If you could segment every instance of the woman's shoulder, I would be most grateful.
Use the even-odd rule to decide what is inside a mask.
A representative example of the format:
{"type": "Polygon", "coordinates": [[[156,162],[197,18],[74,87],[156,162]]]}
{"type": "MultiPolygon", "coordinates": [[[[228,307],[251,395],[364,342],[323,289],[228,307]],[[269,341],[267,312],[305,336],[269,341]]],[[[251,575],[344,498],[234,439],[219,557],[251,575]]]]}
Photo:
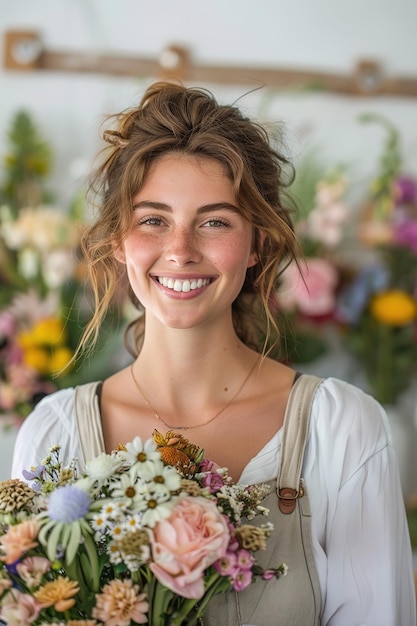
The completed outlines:
{"type": "Polygon", "coordinates": [[[21,478],[21,470],[40,463],[41,459],[45,457],[52,446],[60,445],[62,453],[62,461],[66,464],[73,456],[80,457],[80,444],[78,430],[75,415],[75,397],[76,387],[68,387],[49,394],[39,401],[33,410],[23,422],[17,435],[13,463],[13,475],[21,478]]]}
{"type": "Polygon", "coordinates": [[[366,393],[361,389],[347,382],[334,378],[325,378],[318,388],[312,405],[310,434],[312,438],[320,448],[326,448],[332,456],[338,453],[355,460],[355,464],[364,463],[369,458],[392,443],[386,414],[382,406],[370,395],[366,393]]]}

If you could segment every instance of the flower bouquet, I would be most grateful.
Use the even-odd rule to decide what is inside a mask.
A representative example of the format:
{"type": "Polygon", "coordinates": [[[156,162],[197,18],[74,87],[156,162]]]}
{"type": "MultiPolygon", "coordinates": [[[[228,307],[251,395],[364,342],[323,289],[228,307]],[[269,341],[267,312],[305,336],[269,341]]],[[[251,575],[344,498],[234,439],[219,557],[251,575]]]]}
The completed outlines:
{"type": "Polygon", "coordinates": [[[226,468],[219,468],[203,457],[203,450],[171,430],[164,436],[155,430],[153,438],[143,443],[139,437],[109,454],[103,453],[86,464],[84,475],[77,476],[75,459],[68,467],[61,466],[59,446],[54,447],[42,464],[25,473],[25,480],[32,481],[33,486],[16,479],[0,482],[0,617],[9,626],[45,626],[129,626],[135,624],[148,624],[154,626],[197,625],[213,595],[232,589],[240,591],[258,579],[269,580],[286,574],[286,565],[282,564],[271,570],[264,570],[256,564],[254,553],[266,547],[266,541],[272,530],[271,524],[252,525],[249,520],[269,512],[260,504],[270,490],[267,484],[248,486],[233,484],[226,468]]]}

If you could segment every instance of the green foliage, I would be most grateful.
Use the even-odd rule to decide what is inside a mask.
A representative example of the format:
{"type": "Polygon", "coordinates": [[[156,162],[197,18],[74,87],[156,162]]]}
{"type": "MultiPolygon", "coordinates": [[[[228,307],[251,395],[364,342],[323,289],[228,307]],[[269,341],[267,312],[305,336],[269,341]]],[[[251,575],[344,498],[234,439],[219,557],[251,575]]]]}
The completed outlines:
{"type": "Polygon", "coordinates": [[[379,160],[379,165],[378,176],[373,180],[371,191],[372,200],[375,207],[375,217],[382,219],[386,218],[392,210],[393,204],[392,190],[394,181],[400,174],[402,163],[399,134],[396,128],[391,122],[381,115],[371,113],[367,113],[359,116],[359,121],[363,123],[377,123],[385,129],[386,135],[384,147],[379,160]]]}
{"type": "Polygon", "coordinates": [[[0,193],[1,202],[9,205],[15,214],[22,208],[26,206],[34,206],[50,200],[49,194],[44,190],[43,181],[50,173],[52,161],[52,153],[49,145],[39,134],[38,130],[29,113],[24,110],[17,112],[12,122],[8,137],[10,145],[10,151],[5,157],[4,161],[5,181],[0,193]]]}

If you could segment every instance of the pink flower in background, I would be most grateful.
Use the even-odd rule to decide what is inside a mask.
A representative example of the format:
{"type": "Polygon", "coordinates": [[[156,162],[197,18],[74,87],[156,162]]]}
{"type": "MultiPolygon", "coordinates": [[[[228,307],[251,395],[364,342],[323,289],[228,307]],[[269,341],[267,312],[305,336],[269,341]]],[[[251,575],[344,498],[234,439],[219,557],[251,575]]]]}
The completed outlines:
{"type": "Polygon", "coordinates": [[[158,580],[167,587],[182,597],[198,599],[204,594],[204,570],[226,553],[229,540],[229,533],[227,523],[214,502],[198,496],[193,498],[183,498],[177,502],[168,518],[158,522],[151,534],[151,540],[153,560],[150,568],[158,580]]]}
{"type": "Polygon", "coordinates": [[[332,182],[326,181],[320,181],[317,186],[316,193],[316,204],[309,214],[307,220],[307,229],[306,234],[314,240],[321,242],[329,247],[335,247],[340,243],[343,233],[343,226],[347,219],[348,215],[348,210],[346,204],[341,199],[346,189],[346,181],[343,179],[338,179],[332,182]]]}
{"type": "Polygon", "coordinates": [[[298,309],[302,314],[313,317],[327,315],[333,311],[336,303],[335,292],[338,282],[338,273],[335,267],[325,259],[315,258],[308,258],[302,270],[303,274],[302,277],[296,264],[290,264],[283,274],[279,297],[282,308],[288,310],[298,309]]]}

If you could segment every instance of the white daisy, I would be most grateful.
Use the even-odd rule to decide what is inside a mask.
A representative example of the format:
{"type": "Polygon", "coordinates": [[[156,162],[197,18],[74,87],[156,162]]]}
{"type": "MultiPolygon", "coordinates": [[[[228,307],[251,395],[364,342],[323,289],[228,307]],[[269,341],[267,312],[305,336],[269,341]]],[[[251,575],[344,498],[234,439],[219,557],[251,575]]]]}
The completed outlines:
{"type": "Polygon", "coordinates": [[[120,456],[133,465],[137,464],[142,468],[146,467],[154,461],[160,460],[160,454],[157,450],[156,446],[152,439],[146,440],[144,444],[138,435],[133,441],[126,444],[126,451],[119,451],[120,456]]]}
{"type": "Polygon", "coordinates": [[[134,472],[130,471],[123,473],[111,486],[110,491],[112,498],[122,498],[128,501],[130,504],[141,496],[143,488],[137,481],[137,478],[134,472]]]}
{"type": "Polygon", "coordinates": [[[120,467],[121,463],[121,459],[116,455],[110,455],[103,452],[101,454],[86,463],[85,474],[94,482],[98,482],[101,486],[116,473],[120,467]]]}
{"type": "Polygon", "coordinates": [[[173,499],[167,499],[166,495],[161,492],[145,493],[143,498],[137,505],[137,509],[143,513],[141,521],[143,526],[153,528],[157,522],[168,517],[171,513],[173,505],[173,499]]]}
{"type": "Polygon", "coordinates": [[[167,489],[170,491],[177,491],[181,486],[181,478],[177,471],[173,468],[165,465],[160,459],[151,463],[141,466],[137,464],[134,469],[138,472],[138,476],[142,479],[151,483],[152,485],[149,489],[163,490],[167,489]]]}

